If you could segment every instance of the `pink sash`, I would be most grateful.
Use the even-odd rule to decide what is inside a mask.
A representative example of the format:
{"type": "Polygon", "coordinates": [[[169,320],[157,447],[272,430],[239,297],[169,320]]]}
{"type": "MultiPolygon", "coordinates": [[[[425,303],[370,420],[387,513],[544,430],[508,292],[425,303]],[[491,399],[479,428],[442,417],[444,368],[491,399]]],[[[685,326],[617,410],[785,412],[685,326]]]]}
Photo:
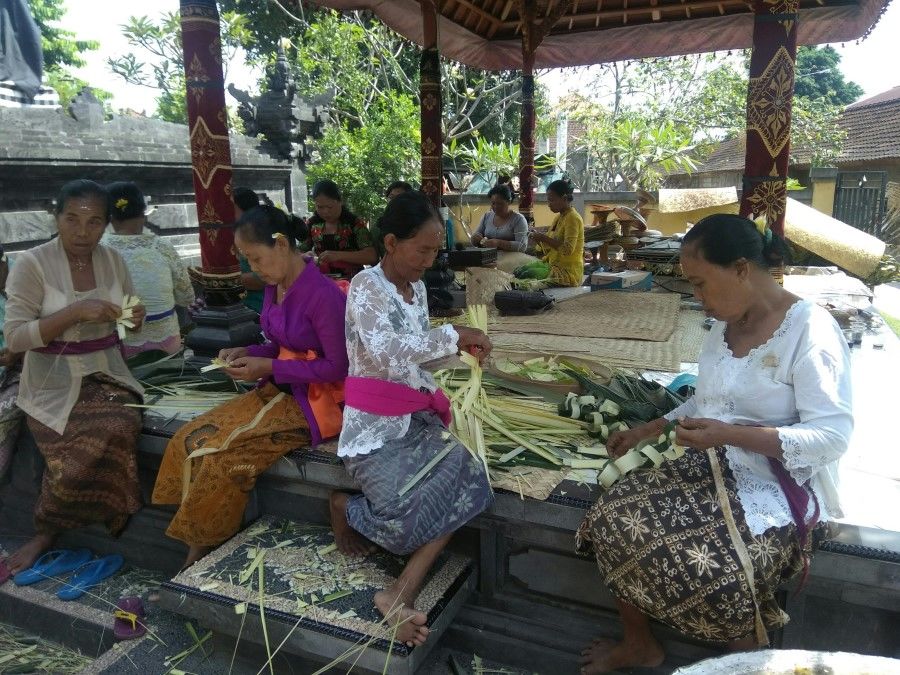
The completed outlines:
{"type": "Polygon", "coordinates": [[[396,416],[410,414],[429,409],[437,414],[445,426],[449,426],[451,420],[450,403],[444,392],[439,388],[432,394],[420,391],[406,385],[374,378],[346,377],[344,391],[345,405],[373,414],[387,416],[396,416]]]}

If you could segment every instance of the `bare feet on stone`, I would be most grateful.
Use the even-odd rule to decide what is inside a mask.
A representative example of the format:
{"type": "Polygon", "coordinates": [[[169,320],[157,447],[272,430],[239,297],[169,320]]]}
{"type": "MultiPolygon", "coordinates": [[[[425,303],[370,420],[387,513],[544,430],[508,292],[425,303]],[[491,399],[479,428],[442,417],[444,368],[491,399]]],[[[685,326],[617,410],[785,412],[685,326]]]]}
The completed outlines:
{"type": "Polygon", "coordinates": [[[6,563],[10,572],[14,575],[31,567],[38,558],[51,547],[55,538],[51,535],[39,534],[35,536],[7,558],[6,563]]]}
{"type": "Polygon", "coordinates": [[[595,675],[633,667],[657,667],[663,663],[665,656],[662,646],[652,637],[649,641],[633,642],[618,642],[606,639],[596,639],[581,652],[581,675],[595,675]]]}
{"type": "Polygon", "coordinates": [[[391,590],[384,590],[375,594],[374,601],[377,608],[385,617],[391,616],[388,624],[393,634],[394,625],[398,623],[395,640],[405,644],[409,647],[421,646],[425,643],[430,631],[426,625],[427,617],[424,613],[414,608],[412,602],[391,590]]]}
{"type": "Polygon", "coordinates": [[[345,492],[332,492],[329,500],[331,524],[335,539],[335,543],[339,551],[347,556],[360,557],[368,555],[376,550],[376,546],[360,534],[349,525],[346,515],[346,508],[349,497],[345,492]]]}

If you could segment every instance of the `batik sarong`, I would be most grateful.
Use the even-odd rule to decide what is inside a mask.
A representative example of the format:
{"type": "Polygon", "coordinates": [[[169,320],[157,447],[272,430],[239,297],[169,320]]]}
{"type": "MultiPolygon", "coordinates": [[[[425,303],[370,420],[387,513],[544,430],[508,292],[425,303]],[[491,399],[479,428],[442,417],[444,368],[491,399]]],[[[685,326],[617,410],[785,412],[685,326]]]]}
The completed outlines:
{"type": "Polygon", "coordinates": [[[218,546],[238,531],[250,492],[261,474],[289,451],[310,446],[310,437],[307,422],[296,400],[272,384],[267,384],[219,406],[183,426],[168,443],[155,485],[152,500],[154,504],[178,504],[179,508],[166,532],[168,536],[196,546],[218,546]],[[190,480],[186,487],[183,480],[185,461],[189,454],[207,448],[222,448],[237,428],[251,426],[233,437],[225,449],[190,460],[190,480]],[[253,420],[273,401],[272,405],[253,427],[253,420]]]}
{"type": "Polygon", "coordinates": [[[458,529],[489,507],[493,500],[493,494],[482,463],[452,437],[445,438],[446,428],[435,413],[422,411],[412,414],[408,434],[366,454],[343,458],[346,469],[362,490],[362,494],[351,496],[347,506],[347,520],[352,528],[388,551],[405,556],[427,544],[458,529]],[[425,475],[403,494],[399,494],[416,474],[449,445],[452,449],[425,475]]]}
{"type": "Polygon", "coordinates": [[[0,412],[0,481],[4,478],[10,465],[23,424],[24,414],[16,405],[21,368],[17,367],[0,369],[0,412]]]}
{"type": "Polygon", "coordinates": [[[104,523],[114,536],[124,528],[130,515],[139,510],[141,503],[136,456],[138,438],[141,430],[141,414],[139,409],[124,406],[141,402],[139,395],[107,376],[95,374],[83,378],[79,397],[69,416],[67,424],[62,435],[30,417],[26,418],[28,426],[46,463],[34,518],[37,533],[54,535],[66,530],[94,523],[104,523]]]}
{"type": "MultiPolygon", "coordinates": [[[[644,613],[684,633],[703,640],[724,642],[756,635],[756,609],[751,589],[732,540],[721,508],[708,457],[704,452],[689,450],[683,457],[646,471],[632,473],[605,492],[587,514],[576,536],[576,548],[584,554],[593,550],[604,581],[618,598],[639,608],[644,613]]],[[[749,554],[755,581],[755,593],[762,621],[768,631],[782,627],[789,619],[776,600],[776,591],[783,582],[799,573],[804,566],[795,525],[773,528],[756,537],[749,533],[724,452],[718,452],[726,493],[739,532],[749,554]]],[[[823,524],[814,530],[807,554],[828,528],[823,524]]]]}

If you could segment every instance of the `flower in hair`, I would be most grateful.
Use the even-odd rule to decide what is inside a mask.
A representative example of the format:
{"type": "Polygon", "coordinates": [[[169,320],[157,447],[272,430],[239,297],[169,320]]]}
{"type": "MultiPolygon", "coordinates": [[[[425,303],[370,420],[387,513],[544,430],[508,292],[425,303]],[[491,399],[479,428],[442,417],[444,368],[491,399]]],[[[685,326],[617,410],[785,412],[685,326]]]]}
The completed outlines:
{"type": "Polygon", "coordinates": [[[121,197],[123,198],[119,198],[116,202],[115,205],[117,209],[122,210],[126,207],[128,206],[129,202],[127,198],[121,197]]]}
{"type": "Polygon", "coordinates": [[[280,232],[274,232],[272,235],[272,239],[275,240],[282,238],[286,238],[286,235],[280,232]]]}

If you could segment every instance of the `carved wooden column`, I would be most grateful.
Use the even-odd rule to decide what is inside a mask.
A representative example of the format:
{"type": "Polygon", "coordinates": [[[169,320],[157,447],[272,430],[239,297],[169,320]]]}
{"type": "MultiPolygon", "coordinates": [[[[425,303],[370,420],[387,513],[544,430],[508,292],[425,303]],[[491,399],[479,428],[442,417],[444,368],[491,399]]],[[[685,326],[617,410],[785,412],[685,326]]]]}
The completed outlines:
{"type": "Polygon", "coordinates": [[[435,0],[422,0],[421,4],[423,21],[424,43],[420,63],[420,118],[421,140],[421,180],[422,190],[436,208],[440,208],[443,181],[442,164],[443,147],[441,78],[438,45],[438,18],[435,0]]]}
{"type": "Polygon", "coordinates": [[[794,90],[798,0],[753,0],[755,17],[747,103],[746,153],[740,213],[751,218],[764,216],[768,227],[776,234],[783,236],[786,204],[786,183],[789,157],[792,102],[794,90]]]}
{"type": "Polygon", "coordinates": [[[223,347],[248,345],[259,340],[259,328],[255,321],[255,313],[240,302],[243,288],[234,247],[233,226],[235,215],[231,194],[232,167],[225,98],[219,16],[215,0],[180,0],[181,21],[190,141],[195,199],[198,216],[202,267],[199,280],[203,288],[208,307],[194,318],[196,326],[187,337],[186,344],[200,354],[213,354],[223,347]]]}

